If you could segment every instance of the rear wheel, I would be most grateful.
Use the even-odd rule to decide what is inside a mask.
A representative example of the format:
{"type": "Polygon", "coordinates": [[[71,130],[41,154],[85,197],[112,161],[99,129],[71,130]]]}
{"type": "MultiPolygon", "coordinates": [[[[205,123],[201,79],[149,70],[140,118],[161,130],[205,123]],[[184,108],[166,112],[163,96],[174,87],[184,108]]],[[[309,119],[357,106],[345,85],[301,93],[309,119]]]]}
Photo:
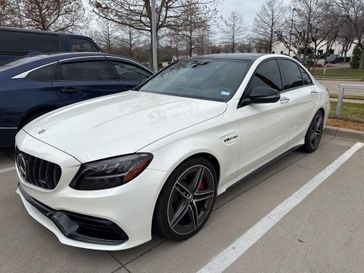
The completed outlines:
{"type": "Polygon", "coordinates": [[[155,224],[160,234],[164,237],[170,240],[182,240],[190,238],[200,230],[209,218],[214,202],[216,194],[217,180],[216,172],[212,164],[204,158],[194,158],[185,162],[178,166],[168,179],[160,195],[156,206],[155,219],[155,224]]]}
{"type": "Polygon", "coordinates": [[[314,152],[319,146],[322,136],[323,132],[324,120],[324,115],[322,111],[318,111],[315,115],[309,127],[305,137],[305,142],[303,146],[301,148],[302,151],[310,153],[314,152]]]}

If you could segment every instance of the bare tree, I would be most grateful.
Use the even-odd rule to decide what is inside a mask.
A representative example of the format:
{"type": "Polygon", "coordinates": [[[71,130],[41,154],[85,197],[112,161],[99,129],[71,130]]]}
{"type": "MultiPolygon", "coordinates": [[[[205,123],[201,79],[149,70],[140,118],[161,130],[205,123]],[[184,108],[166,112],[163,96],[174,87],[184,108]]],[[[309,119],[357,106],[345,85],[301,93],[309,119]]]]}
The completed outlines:
{"type": "Polygon", "coordinates": [[[335,0],[329,2],[334,8],[336,13],[340,14],[346,22],[355,36],[355,40],[354,43],[358,45],[361,50],[361,55],[359,69],[364,71],[364,2],[361,0],[335,0]]]}
{"type": "Polygon", "coordinates": [[[211,31],[209,26],[206,26],[206,27],[199,29],[197,32],[195,40],[195,49],[197,54],[199,55],[210,54],[210,48],[212,43],[211,40],[211,31]]]}
{"type": "Polygon", "coordinates": [[[15,7],[13,2],[12,2],[8,0],[0,0],[0,26],[14,25],[14,18],[17,16],[15,7]]]}
{"type": "Polygon", "coordinates": [[[191,57],[196,46],[196,43],[201,42],[203,43],[203,36],[208,33],[209,26],[212,25],[213,22],[217,13],[216,7],[216,3],[211,1],[207,6],[207,4],[195,5],[193,3],[194,0],[186,0],[185,5],[186,7],[180,19],[180,23],[181,27],[180,33],[186,38],[188,53],[191,57]]]}
{"type": "Polygon", "coordinates": [[[98,26],[96,31],[94,31],[92,35],[97,42],[101,47],[104,50],[110,53],[113,51],[113,47],[117,44],[118,37],[120,36],[120,31],[115,24],[107,20],[106,20],[100,19],[102,20],[98,20],[97,25],[98,26]]]}
{"type": "Polygon", "coordinates": [[[339,31],[338,36],[338,41],[339,43],[342,47],[342,55],[344,58],[345,63],[347,59],[347,54],[349,50],[352,46],[355,39],[355,34],[350,26],[346,23],[347,24],[343,24],[339,31]]]}
{"type": "Polygon", "coordinates": [[[253,31],[257,37],[261,39],[266,41],[267,46],[267,50],[270,54],[272,51],[272,44],[276,41],[276,37],[275,32],[282,27],[285,9],[282,4],[282,0],[266,0],[257,14],[255,20],[253,31]]]}
{"type": "Polygon", "coordinates": [[[303,57],[301,60],[306,66],[311,67],[312,63],[314,69],[319,59],[323,57],[322,53],[333,45],[338,36],[338,32],[341,25],[336,16],[328,16],[330,7],[323,0],[294,0],[294,8],[292,11],[292,17],[288,16],[286,17],[284,25],[281,30],[277,32],[278,38],[288,49],[293,50],[294,53],[303,57]]]}
{"type": "Polygon", "coordinates": [[[84,9],[82,4],[82,0],[19,0],[20,2],[19,7],[23,26],[27,28],[55,31],[74,31],[80,27],[84,17],[84,9]]]}
{"type": "Polygon", "coordinates": [[[121,41],[124,46],[128,48],[128,54],[130,58],[134,57],[134,49],[142,44],[146,43],[145,42],[145,39],[142,37],[147,35],[144,35],[139,31],[132,28],[128,26],[123,26],[122,29],[124,36],[125,37],[121,38],[121,41]]]}
{"type": "Polygon", "coordinates": [[[224,23],[223,34],[225,41],[231,45],[231,52],[235,53],[236,49],[237,43],[241,42],[246,34],[247,30],[247,28],[241,15],[241,14],[235,11],[232,11],[229,17],[226,20],[225,18],[224,23]]]}
{"type": "MultiPolygon", "coordinates": [[[[137,30],[149,33],[150,38],[151,35],[151,0],[89,0],[94,12],[101,17],[114,22],[131,28],[137,30]]],[[[157,36],[160,35],[161,30],[170,29],[181,30],[182,25],[180,20],[186,9],[199,6],[208,5],[211,3],[216,2],[216,0],[159,0],[156,4],[156,16],[157,36]]]]}
{"type": "Polygon", "coordinates": [[[0,26],[3,26],[7,24],[11,15],[10,11],[9,10],[9,2],[5,0],[0,0],[0,26]]]}

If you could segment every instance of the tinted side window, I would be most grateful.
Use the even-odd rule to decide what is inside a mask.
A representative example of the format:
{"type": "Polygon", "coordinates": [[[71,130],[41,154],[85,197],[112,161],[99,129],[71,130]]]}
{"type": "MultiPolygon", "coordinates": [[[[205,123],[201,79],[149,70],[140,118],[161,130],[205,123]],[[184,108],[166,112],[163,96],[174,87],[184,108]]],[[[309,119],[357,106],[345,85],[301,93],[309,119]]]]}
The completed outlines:
{"type": "Polygon", "coordinates": [[[83,81],[111,80],[112,77],[109,71],[108,63],[105,61],[84,61],[86,62],[63,63],[59,64],[56,71],[55,80],[83,81]]]}
{"type": "Polygon", "coordinates": [[[302,67],[299,67],[300,71],[302,76],[303,84],[306,85],[312,84],[312,81],[310,77],[302,67]]]}
{"type": "Polygon", "coordinates": [[[28,79],[36,81],[51,82],[53,78],[54,72],[56,65],[54,64],[55,65],[50,65],[40,68],[29,73],[26,77],[28,79]]]}
{"type": "Polygon", "coordinates": [[[280,72],[278,65],[276,60],[269,60],[259,65],[253,77],[249,87],[249,92],[255,88],[258,87],[267,87],[275,89],[278,91],[282,91],[282,84],[280,72]]]}
{"type": "Polygon", "coordinates": [[[110,63],[114,66],[114,67],[117,73],[118,79],[126,81],[132,80],[135,81],[142,81],[150,77],[152,75],[149,72],[131,64],[120,62],[116,62],[114,61],[110,63]]]}
{"type": "Polygon", "coordinates": [[[22,52],[35,51],[47,53],[54,52],[60,52],[60,39],[58,35],[50,34],[30,33],[26,32],[14,31],[0,31],[0,51],[11,52],[22,52]]]}
{"type": "Polygon", "coordinates": [[[284,81],[284,89],[288,89],[298,87],[303,85],[302,76],[301,78],[301,73],[297,64],[292,61],[288,60],[280,60],[281,67],[283,75],[284,81]]]}
{"type": "Polygon", "coordinates": [[[69,39],[70,43],[70,50],[73,52],[97,52],[98,50],[92,43],[91,41],[87,39],[75,38],[71,38],[69,39]]]}

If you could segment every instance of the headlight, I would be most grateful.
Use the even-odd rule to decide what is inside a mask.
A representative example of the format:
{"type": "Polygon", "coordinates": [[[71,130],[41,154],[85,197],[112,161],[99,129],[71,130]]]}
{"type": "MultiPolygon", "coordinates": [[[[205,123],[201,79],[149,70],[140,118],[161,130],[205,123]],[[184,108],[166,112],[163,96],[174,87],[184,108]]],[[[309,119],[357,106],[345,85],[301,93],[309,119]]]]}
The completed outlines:
{"type": "Polygon", "coordinates": [[[145,170],[153,158],[152,154],[144,153],[137,153],[128,155],[101,160],[82,164],[78,172],[70,184],[70,187],[80,190],[96,190],[112,188],[122,185],[130,181],[139,175],[143,171],[145,170]]]}

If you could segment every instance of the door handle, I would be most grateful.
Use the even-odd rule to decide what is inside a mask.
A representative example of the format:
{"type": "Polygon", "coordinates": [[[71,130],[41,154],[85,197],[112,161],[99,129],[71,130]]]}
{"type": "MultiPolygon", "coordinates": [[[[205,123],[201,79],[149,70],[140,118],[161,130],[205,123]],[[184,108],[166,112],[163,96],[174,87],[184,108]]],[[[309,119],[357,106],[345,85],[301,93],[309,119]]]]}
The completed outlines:
{"type": "Polygon", "coordinates": [[[280,102],[282,104],[286,104],[291,100],[289,98],[285,97],[281,97],[280,102]]]}
{"type": "Polygon", "coordinates": [[[318,93],[318,91],[314,90],[313,90],[309,93],[312,95],[317,95],[318,93]]]}
{"type": "Polygon", "coordinates": [[[62,88],[60,92],[63,93],[75,93],[79,91],[79,89],[74,87],[66,87],[62,88]]]}

